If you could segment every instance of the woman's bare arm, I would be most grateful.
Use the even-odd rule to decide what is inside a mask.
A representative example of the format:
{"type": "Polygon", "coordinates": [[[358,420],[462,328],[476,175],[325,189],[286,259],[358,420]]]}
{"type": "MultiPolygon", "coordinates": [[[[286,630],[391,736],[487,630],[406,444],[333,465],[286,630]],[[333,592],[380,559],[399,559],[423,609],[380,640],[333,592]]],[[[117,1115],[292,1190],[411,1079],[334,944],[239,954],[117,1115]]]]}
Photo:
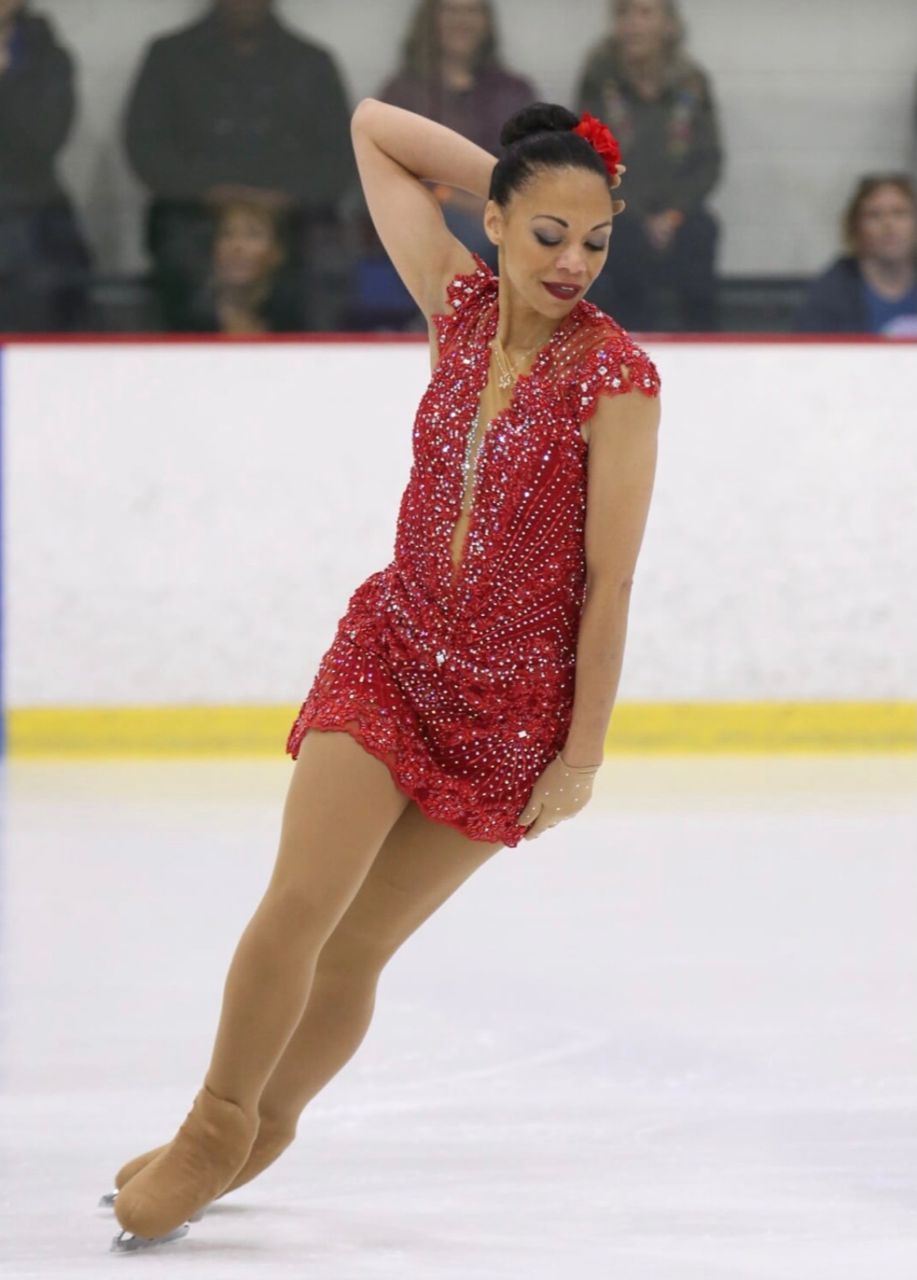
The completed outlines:
{"type": "Polygon", "coordinates": [[[612,397],[601,395],[590,428],[587,483],[588,489],[585,536],[586,592],[578,636],[574,703],[570,728],[562,755],[568,765],[593,765],[602,762],[605,738],[621,675],[632,581],[645,527],[655,475],[660,401],[635,390],[612,397]]]}
{"type": "Polygon", "coordinates": [[[401,279],[426,317],[446,309],[445,287],[456,273],[473,271],[476,265],[468,250],[448,231],[438,202],[423,180],[448,184],[486,199],[496,157],[448,128],[409,111],[369,98],[362,100],[353,114],[351,127],[355,156],[365,196],[375,228],[401,279]]]}

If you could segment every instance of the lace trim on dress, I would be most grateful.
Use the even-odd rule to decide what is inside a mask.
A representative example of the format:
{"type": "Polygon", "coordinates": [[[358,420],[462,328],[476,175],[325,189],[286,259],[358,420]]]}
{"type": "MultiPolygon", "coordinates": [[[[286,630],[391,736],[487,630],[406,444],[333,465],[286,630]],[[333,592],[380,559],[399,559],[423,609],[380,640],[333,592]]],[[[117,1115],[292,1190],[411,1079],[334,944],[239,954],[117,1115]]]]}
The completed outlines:
{"type": "Polygon", "coordinates": [[[464,329],[467,304],[470,299],[479,295],[483,287],[490,285],[495,293],[498,285],[497,278],[480,255],[471,251],[477,265],[473,272],[457,273],[446,287],[447,306],[451,309],[444,313],[432,313],[431,318],[434,325],[440,357],[444,356],[447,348],[464,329]]]}

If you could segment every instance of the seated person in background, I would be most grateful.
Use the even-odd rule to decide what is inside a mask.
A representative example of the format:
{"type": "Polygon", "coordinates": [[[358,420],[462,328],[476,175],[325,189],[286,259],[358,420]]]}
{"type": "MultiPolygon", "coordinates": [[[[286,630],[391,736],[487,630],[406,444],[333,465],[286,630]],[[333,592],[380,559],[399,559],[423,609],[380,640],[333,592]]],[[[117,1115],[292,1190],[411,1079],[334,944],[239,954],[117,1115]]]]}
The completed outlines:
{"type": "Polygon", "coordinates": [[[612,0],[613,30],[588,56],[579,82],[577,110],[589,112],[606,122],[619,139],[627,172],[621,191],[628,209],[615,224],[613,250],[589,297],[627,329],[646,330],[659,326],[654,304],[654,285],[665,282],[675,289],[684,329],[706,332],[717,328],[715,257],[719,227],[704,203],[719,178],[722,157],[717,115],[708,78],[702,69],[683,54],[684,28],[675,0],[612,0]]]}
{"type": "Polygon", "coordinates": [[[304,324],[301,290],[295,287],[297,272],[282,269],[295,264],[295,251],[286,217],[262,204],[237,201],[225,205],[217,211],[211,255],[211,270],[205,283],[191,299],[187,327],[195,331],[251,334],[302,331],[304,324]]]}
{"type": "MultiPolygon", "coordinates": [[[[502,65],[494,4],[489,0],[419,0],[403,45],[401,70],[380,89],[378,97],[383,101],[423,115],[453,129],[495,155],[500,153],[499,133],[505,119],[538,98],[532,82],[510,72],[502,65]]],[[[445,186],[433,189],[442,204],[445,220],[453,234],[497,269],[496,247],[486,238],[482,223],[484,203],[470,194],[445,186]]]]}
{"type": "Polygon", "coordinates": [[[71,58],[57,42],[48,20],[29,11],[23,0],[0,0],[0,330],[24,332],[51,331],[73,328],[82,317],[86,299],[90,258],[71,204],[60,185],[54,162],[70,131],[76,109],[71,58]]]}
{"type": "Polygon", "coordinates": [[[212,222],[209,207],[240,198],[300,217],[304,281],[309,269],[309,231],[336,218],[336,204],[354,176],[348,106],[340,75],[329,53],[286,30],[273,15],[273,0],[214,0],[207,17],[189,28],[154,41],[146,54],[131,95],[126,118],[126,145],[132,166],[153,195],[146,232],[167,327],[180,330],[189,324],[188,306],[209,271],[212,222]]]}
{"type": "Polygon", "coordinates": [[[917,337],[917,192],[906,173],[862,177],[842,218],[846,252],[813,283],[797,320],[797,329],[804,332],[881,334],[887,336],[917,337]]]}

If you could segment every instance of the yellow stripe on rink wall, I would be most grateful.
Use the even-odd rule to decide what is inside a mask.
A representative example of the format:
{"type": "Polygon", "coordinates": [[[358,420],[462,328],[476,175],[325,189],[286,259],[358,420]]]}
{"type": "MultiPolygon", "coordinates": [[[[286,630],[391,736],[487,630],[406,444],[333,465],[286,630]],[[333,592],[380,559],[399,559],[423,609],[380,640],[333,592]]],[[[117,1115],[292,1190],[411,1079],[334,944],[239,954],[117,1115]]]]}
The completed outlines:
{"type": "Polygon", "coordinates": [[[751,703],[624,703],[615,708],[605,748],[607,752],[640,752],[913,751],[917,750],[917,702],[755,702],[751,703]]]}
{"type": "MultiPolygon", "coordinates": [[[[898,751],[917,751],[917,702],[756,702],[752,703],[622,703],[615,708],[606,744],[606,753],[898,751]]],[[[270,706],[162,706],[118,708],[39,708],[11,710],[7,718],[8,751],[14,757],[86,756],[281,755],[297,708],[270,706]]]]}

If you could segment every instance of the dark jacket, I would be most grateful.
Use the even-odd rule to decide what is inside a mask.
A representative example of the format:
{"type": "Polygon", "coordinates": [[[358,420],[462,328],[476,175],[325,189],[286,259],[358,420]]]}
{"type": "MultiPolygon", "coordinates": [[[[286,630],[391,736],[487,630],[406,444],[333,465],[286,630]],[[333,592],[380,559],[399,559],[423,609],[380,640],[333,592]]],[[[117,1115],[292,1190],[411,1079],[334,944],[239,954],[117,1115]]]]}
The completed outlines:
{"type": "Polygon", "coordinates": [[[587,111],[603,120],[618,138],[627,170],[620,194],[626,199],[629,212],[639,217],[673,208],[686,214],[698,211],[719,179],[722,167],[722,152],[717,115],[709,79],[698,65],[681,56],[673,60],[660,98],[650,101],[640,97],[630,80],[613,39],[606,39],[589,54],[580,79],[577,97],[579,111],[587,111]]]}
{"type": "Polygon", "coordinates": [[[75,106],[72,63],[68,54],[57,42],[51,24],[44,18],[24,13],[17,20],[12,37],[10,66],[0,77],[0,206],[32,206],[54,203],[62,195],[55,169],[55,157],[65,141],[73,121],[75,106]]]}
{"type": "Polygon", "coordinates": [[[380,100],[425,116],[446,126],[494,155],[500,154],[499,136],[502,126],[509,117],[536,100],[537,94],[530,81],[498,67],[486,67],[478,74],[471,88],[467,90],[450,89],[437,80],[430,80],[408,71],[402,71],[387,82],[379,92],[380,100]]]}
{"type": "Polygon", "coordinates": [[[818,333],[868,333],[871,327],[863,293],[863,281],[858,261],[853,255],[840,258],[827,270],[813,282],[796,320],[796,331],[818,333]]]}
{"type": "Polygon", "coordinates": [[[330,55],[323,49],[292,34],[273,18],[268,20],[262,40],[254,50],[240,55],[227,37],[219,20],[213,14],[191,27],[154,41],[147,52],[129,101],[126,120],[126,144],[132,166],[154,196],[180,201],[196,201],[214,186],[235,183],[286,192],[306,211],[331,209],[355,175],[349,126],[349,109],[340,75],[330,55]]]}

